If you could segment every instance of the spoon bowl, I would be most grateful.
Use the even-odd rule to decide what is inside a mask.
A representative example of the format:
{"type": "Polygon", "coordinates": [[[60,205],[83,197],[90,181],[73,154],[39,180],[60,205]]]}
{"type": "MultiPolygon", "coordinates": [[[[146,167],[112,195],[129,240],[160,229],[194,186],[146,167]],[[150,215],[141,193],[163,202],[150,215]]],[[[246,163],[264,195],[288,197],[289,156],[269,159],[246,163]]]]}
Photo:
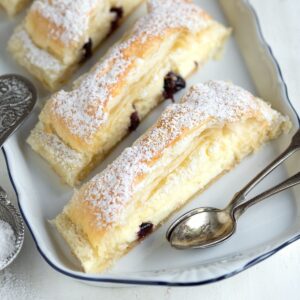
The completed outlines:
{"type": "Polygon", "coordinates": [[[180,249],[193,248],[205,248],[214,245],[223,241],[232,235],[235,231],[236,227],[236,223],[232,215],[228,211],[210,207],[203,208],[197,208],[185,214],[175,222],[172,224],[167,233],[167,238],[173,247],[180,249]]]}
{"type": "Polygon", "coordinates": [[[246,199],[247,194],[264,178],[294,153],[300,149],[300,129],[295,134],[288,148],[248,183],[240,192],[236,193],[232,200],[223,210],[210,207],[204,207],[195,209],[185,214],[174,222],[170,227],[167,233],[166,237],[172,246],[178,249],[197,248],[204,248],[216,245],[224,241],[231,236],[235,232],[237,219],[250,207],[271,196],[294,186],[300,183],[300,172],[299,172],[282,182],[256,196],[249,200],[246,199]]]}

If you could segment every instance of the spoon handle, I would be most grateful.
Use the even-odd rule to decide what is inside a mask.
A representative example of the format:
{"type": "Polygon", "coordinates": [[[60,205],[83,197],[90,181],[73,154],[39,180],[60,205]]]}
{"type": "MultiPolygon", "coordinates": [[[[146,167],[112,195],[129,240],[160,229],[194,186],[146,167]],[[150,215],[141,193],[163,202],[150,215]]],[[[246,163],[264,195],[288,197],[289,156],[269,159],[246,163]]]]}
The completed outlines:
{"type": "Polygon", "coordinates": [[[256,176],[241,190],[236,194],[235,195],[230,204],[231,209],[245,200],[245,196],[260,182],[269,174],[289,157],[296,152],[296,151],[300,149],[300,128],[295,134],[293,137],[291,142],[287,149],[265,168],[256,176]]]}
{"type": "Polygon", "coordinates": [[[300,172],[297,173],[286,180],[265,191],[249,200],[241,204],[236,206],[233,211],[234,217],[237,219],[250,207],[255,204],[271,196],[287,189],[296,185],[300,183],[300,172]]]}

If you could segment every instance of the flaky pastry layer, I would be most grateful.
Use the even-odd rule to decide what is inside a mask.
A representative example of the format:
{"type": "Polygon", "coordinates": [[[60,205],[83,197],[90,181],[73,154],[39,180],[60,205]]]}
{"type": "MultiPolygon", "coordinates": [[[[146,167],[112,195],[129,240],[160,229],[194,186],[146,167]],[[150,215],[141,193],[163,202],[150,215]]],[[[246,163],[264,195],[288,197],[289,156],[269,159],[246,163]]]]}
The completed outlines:
{"type": "Polygon", "coordinates": [[[255,151],[265,142],[276,137],[290,128],[290,122],[261,99],[255,97],[246,91],[232,84],[220,81],[211,81],[192,87],[179,103],[170,105],[154,125],[130,147],[126,149],[114,162],[79,189],[54,221],[57,228],[81,263],[85,272],[100,272],[108,268],[134,245],[163,222],[175,211],[182,206],[194,195],[223,173],[228,171],[244,157],[255,151]]]}
{"type": "Polygon", "coordinates": [[[124,18],[130,14],[136,6],[144,0],[128,0],[124,1],[104,0],[100,1],[96,0],[88,0],[84,1],[80,0],[35,0],[31,6],[24,21],[16,30],[10,39],[8,48],[18,62],[42,82],[45,87],[51,90],[57,90],[61,85],[67,81],[70,76],[78,67],[81,63],[91,56],[94,50],[106,36],[116,28],[124,18]]]}
{"type": "Polygon", "coordinates": [[[71,179],[69,167],[65,169],[55,158],[46,152],[54,152],[54,147],[44,147],[42,140],[37,139],[35,134],[29,138],[29,142],[36,151],[46,158],[62,178],[70,185],[74,185],[88,174],[123,137],[130,131],[135,129],[138,124],[158,103],[178,90],[178,82],[182,84],[183,80],[197,68],[219,53],[230,31],[220,24],[216,22],[205,12],[190,1],[182,0],[150,0],[148,4],[148,14],[140,19],[134,26],[132,30],[124,36],[90,72],[84,75],[76,81],[72,90],[67,92],[63,90],[52,96],[46,104],[40,115],[41,129],[39,135],[44,131],[47,135],[52,134],[60,143],[62,148],[77,152],[85,157],[87,163],[82,167],[82,163],[73,165],[71,179]]]}

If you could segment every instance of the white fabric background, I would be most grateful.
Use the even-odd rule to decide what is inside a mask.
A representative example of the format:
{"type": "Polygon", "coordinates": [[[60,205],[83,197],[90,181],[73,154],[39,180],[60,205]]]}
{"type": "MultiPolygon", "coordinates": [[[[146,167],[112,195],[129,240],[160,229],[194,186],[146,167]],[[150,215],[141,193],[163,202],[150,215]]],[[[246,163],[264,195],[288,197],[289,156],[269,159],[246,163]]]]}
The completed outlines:
{"type": "MultiPolygon", "coordinates": [[[[9,300],[18,298],[26,300],[45,299],[129,299],[214,299],[270,299],[299,299],[300,287],[300,241],[294,243],[267,260],[236,276],[217,283],[199,287],[179,288],[150,287],[112,288],[100,288],[88,286],[65,277],[51,269],[38,254],[31,237],[27,230],[24,248],[18,258],[9,269],[8,272],[13,275],[16,282],[15,290],[7,291],[3,300],[9,300]]],[[[271,46],[281,66],[283,74],[288,86],[290,97],[296,101],[300,101],[299,87],[300,79],[300,1],[294,0],[250,0],[257,11],[265,37],[271,46]]],[[[5,165],[1,153],[0,158],[0,183],[9,193],[12,198],[14,197],[5,169],[5,165]]],[[[1,289],[0,285],[0,294],[2,299],[1,289]]],[[[0,278],[4,275],[0,273],[0,278]]]]}

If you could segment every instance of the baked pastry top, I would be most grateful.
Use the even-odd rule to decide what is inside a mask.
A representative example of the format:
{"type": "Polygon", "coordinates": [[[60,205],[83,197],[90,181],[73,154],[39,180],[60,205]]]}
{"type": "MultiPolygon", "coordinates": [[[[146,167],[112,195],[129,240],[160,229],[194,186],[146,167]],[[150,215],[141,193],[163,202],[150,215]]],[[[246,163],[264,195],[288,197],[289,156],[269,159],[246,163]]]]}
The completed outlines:
{"type": "Polygon", "coordinates": [[[52,96],[45,106],[40,115],[39,130],[34,130],[29,141],[33,148],[44,156],[67,183],[73,185],[82,178],[105,156],[108,151],[130,131],[135,129],[142,118],[164,98],[172,98],[174,93],[185,86],[184,79],[198,67],[211,58],[218,54],[228,36],[231,31],[215,21],[204,11],[190,1],[184,0],[153,0],[148,2],[148,14],[141,18],[133,27],[107,54],[90,72],[84,75],[75,82],[72,91],[60,91],[52,96]],[[69,153],[74,153],[74,160],[70,164],[62,166],[50,152],[49,147],[55,152],[55,146],[51,147],[51,140],[55,140],[59,147],[69,153]],[[48,148],[43,147],[47,139],[48,148]],[[72,164],[76,157],[77,163],[72,164]]]}
{"type": "Polygon", "coordinates": [[[22,25],[18,27],[9,42],[9,49],[20,64],[23,65],[47,87],[51,90],[55,90],[70,77],[79,64],[91,56],[93,51],[107,35],[115,29],[122,19],[144,0],[128,0],[124,1],[106,0],[88,0],[84,1],[78,0],[36,0],[32,4],[22,25]]]}
{"type": "Polygon", "coordinates": [[[91,0],[84,1],[80,0],[51,0],[38,0],[33,3],[25,19],[25,29],[32,38],[35,44],[53,54],[61,61],[66,64],[73,63],[75,57],[82,56],[82,51],[86,56],[94,48],[107,33],[115,25],[115,21],[120,21],[121,18],[131,12],[134,7],[142,1],[133,0],[121,1],[105,0],[107,1],[91,0]]]}
{"type": "Polygon", "coordinates": [[[173,212],[182,206],[196,193],[223,173],[229,170],[245,156],[256,150],[265,142],[276,137],[290,128],[290,122],[266,103],[243,89],[230,83],[219,81],[211,81],[191,87],[178,104],[171,104],[163,113],[156,123],[130,147],[125,149],[121,155],[103,171],[97,175],[79,189],[53,222],[81,263],[86,272],[99,272],[105,270],[140,240],[158,226],[173,212]]]}
{"type": "Polygon", "coordinates": [[[7,13],[8,15],[13,16],[15,15],[24,9],[31,1],[32,0],[0,0],[0,7],[3,7],[7,13]]]}

